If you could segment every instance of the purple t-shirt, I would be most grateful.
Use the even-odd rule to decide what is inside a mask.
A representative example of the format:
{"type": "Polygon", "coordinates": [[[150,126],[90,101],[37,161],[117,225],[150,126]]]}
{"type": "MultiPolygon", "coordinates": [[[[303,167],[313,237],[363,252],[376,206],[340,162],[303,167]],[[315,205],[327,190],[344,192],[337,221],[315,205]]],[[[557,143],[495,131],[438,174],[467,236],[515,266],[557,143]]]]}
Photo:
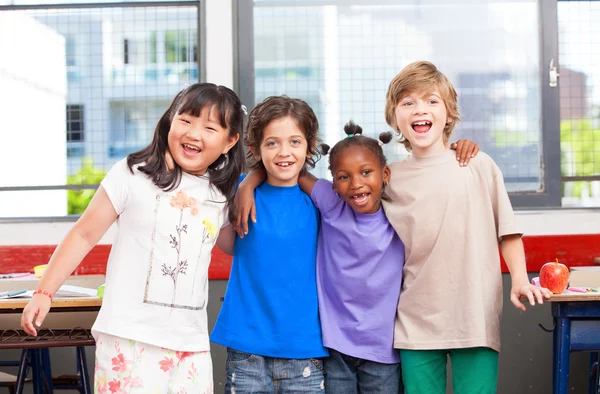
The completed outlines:
{"type": "Polygon", "coordinates": [[[324,346],[350,356],[382,363],[396,363],[400,361],[398,351],[393,349],[394,322],[400,293],[404,258],[404,246],[381,208],[376,214],[361,214],[356,212],[335,193],[332,183],[325,180],[318,180],[312,190],[311,198],[321,213],[321,226],[318,240],[317,259],[317,281],[320,317],[324,346]]]}

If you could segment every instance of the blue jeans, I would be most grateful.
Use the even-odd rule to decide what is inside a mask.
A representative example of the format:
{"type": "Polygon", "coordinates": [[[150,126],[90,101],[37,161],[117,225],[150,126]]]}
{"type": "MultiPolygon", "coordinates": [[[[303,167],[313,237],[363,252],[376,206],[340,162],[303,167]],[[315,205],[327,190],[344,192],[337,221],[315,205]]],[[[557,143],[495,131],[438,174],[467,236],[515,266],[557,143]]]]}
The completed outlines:
{"type": "Polygon", "coordinates": [[[330,353],[329,357],[324,359],[325,379],[326,394],[389,394],[404,393],[401,376],[401,370],[400,363],[392,364],[386,364],[375,362],[346,355],[329,348],[330,353]]]}
{"type": "Polygon", "coordinates": [[[324,393],[324,374],[323,363],[321,359],[287,359],[268,357],[242,352],[228,348],[226,366],[227,381],[225,387],[225,394],[244,394],[248,393],[257,394],[324,393]]]}

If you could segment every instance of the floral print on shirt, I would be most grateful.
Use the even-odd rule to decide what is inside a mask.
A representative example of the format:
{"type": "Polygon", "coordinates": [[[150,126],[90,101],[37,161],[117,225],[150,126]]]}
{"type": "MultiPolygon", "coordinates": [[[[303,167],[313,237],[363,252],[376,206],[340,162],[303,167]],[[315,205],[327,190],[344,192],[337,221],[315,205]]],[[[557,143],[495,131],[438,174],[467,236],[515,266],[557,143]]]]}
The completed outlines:
{"type": "Polygon", "coordinates": [[[203,310],[207,304],[208,268],[212,249],[218,235],[223,213],[224,205],[201,200],[194,188],[190,188],[171,193],[161,192],[156,195],[154,214],[154,224],[151,243],[152,247],[147,275],[144,298],[145,303],[176,309],[203,310]]]}

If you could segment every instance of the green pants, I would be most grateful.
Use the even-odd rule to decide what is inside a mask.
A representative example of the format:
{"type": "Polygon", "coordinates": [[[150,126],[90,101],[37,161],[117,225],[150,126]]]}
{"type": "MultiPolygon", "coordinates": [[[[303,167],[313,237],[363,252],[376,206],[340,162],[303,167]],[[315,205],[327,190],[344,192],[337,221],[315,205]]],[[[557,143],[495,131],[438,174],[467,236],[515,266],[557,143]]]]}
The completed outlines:
{"type": "Polygon", "coordinates": [[[446,394],[446,370],[447,358],[450,357],[452,369],[452,386],[455,394],[496,394],[498,371],[498,353],[490,348],[474,348],[435,350],[400,350],[402,369],[402,373],[406,394],[446,394]]]}

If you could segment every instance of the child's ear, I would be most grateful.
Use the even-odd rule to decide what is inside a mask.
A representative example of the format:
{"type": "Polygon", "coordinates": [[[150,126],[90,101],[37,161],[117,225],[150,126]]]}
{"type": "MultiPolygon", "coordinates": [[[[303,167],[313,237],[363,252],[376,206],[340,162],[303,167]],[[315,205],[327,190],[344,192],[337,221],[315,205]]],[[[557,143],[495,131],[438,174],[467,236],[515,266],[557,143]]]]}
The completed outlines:
{"type": "Polygon", "coordinates": [[[254,148],[256,147],[250,146],[249,149],[252,154],[256,160],[260,160],[260,153],[254,148]]]}
{"type": "Polygon", "coordinates": [[[386,165],[383,169],[383,181],[384,185],[387,185],[389,182],[391,178],[391,171],[389,167],[387,166],[386,165]]]}
{"type": "Polygon", "coordinates": [[[446,125],[449,125],[453,123],[454,121],[454,119],[450,117],[447,117],[447,120],[446,125]]]}
{"type": "Polygon", "coordinates": [[[238,142],[239,138],[239,134],[235,134],[234,136],[229,137],[229,141],[224,150],[222,153],[223,154],[227,154],[230,149],[238,142]]]}

